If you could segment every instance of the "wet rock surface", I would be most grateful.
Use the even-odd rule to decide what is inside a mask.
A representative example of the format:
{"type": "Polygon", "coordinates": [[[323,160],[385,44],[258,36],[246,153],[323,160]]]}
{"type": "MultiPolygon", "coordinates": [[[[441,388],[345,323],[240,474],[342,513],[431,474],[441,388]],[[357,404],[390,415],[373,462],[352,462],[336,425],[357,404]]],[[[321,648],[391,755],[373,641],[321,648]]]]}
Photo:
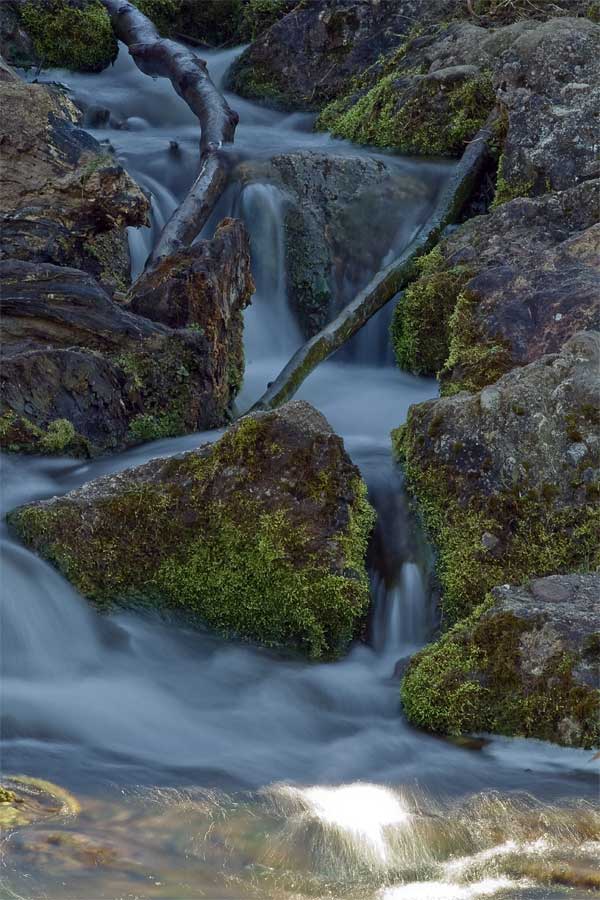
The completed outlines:
{"type": "Polygon", "coordinates": [[[288,644],[314,657],[335,655],[345,647],[366,612],[369,588],[363,561],[373,516],[360,475],[323,416],[305,402],[288,403],[277,412],[247,416],[229,430],[219,442],[171,459],[156,459],[143,466],[93,481],[71,494],[18,509],[9,516],[13,526],[27,544],[57,565],[82,593],[101,605],[142,605],[178,610],[219,630],[270,644],[288,644]],[[108,551],[112,562],[105,566],[108,551]]]}
{"type": "Polygon", "coordinates": [[[285,225],[285,248],[289,298],[305,336],[309,337],[317,332],[340,311],[382,266],[391,249],[407,241],[420,213],[422,224],[426,221],[435,199],[437,185],[434,178],[419,177],[419,171],[403,170],[371,157],[335,155],[306,151],[275,155],[269,163],[242,164],[237,173],[242,182],[251,183],[255,180],[266,180],[278,186],[286,196],[285,225]],[[402,211],[408,205],[411,210],[410,222],[402,211]],[[369,221],[369,229],[364,228],[364,221],[369,221]]]}
{"type": "MultiPolygon", "coordinates": [[[[245,281],[243,293],[232,292],[226,309],[216,291],[202,309],[204,328],[173,329],[131,312],[114,302],[91,276],[76,269],[5,259],[0,264],[3,321],[2,412],[0,419],[0,445],[13,451],[66,453],[93,455],[143,441],[222,425],[229,417],[232,403],[241,382],[243,363],[241,312],[248,299],[249,281],[245,281]]],[[[250,277],[246,258],[246,279],[250,277]]]]}
{"type": "Polygon", "coordinates": [[[0,81],[0,101],[4,114],[0,136],[3,160],[0,182],[2,193],[2,235],[0,241],[0,258],[24,259],[82,268],[96,277],[109,289],[123,289],[129,282],[129,255],[124,227],[147,224],[149,204],[145,195],[109,152],[78,126],[80,119],[78,111],[61,89],[18,81],[0,81]]]}

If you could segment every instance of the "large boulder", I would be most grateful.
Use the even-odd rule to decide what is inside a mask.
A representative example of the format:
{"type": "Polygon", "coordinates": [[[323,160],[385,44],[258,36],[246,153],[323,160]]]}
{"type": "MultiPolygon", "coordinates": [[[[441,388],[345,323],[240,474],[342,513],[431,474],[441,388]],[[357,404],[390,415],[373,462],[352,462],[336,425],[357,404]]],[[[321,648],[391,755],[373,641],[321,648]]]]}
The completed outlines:
{"type": "Polygon", "coordinates": [[[305,402],[291,402],[275,412],[247,415],[215,443],[176,457],[156,459],[142,466],[99,479],[68,495],[23,506],[9,515],[11,525],[28,545],[58,566],[84,595],[101,606],[140,604],[179,611],[222,632],[274,645],[290,645],[315,658],[335,655],[344,649],[366,612],[369,592],[364,560],[373,515],[360,474],[324,418],[305,402]]]}
{"type": "Polygon", "coordinates": [[[304,334],[307,338],[319,331],[368,281],[381,267],[390,250],[408,240],[413,231],[426,221],[439,189],[439,180],[429,174],[419,177],[419,170],[366,156],[297,151],[274,156],[269,162],[245,163],[238,167],[235,175],[245,184],[270,182],[278,187],[285,197],[284,218],[286,268],[289,299],[304,334]]]}
{"type": "Polygon", "coordinates": [[[475,217],[457,228],[418,264],[419,278],[410,285],[394,313],[392,336],[399,366],[415,372],[441,375],[444,394],[464,389],[477,391],[517,365],[525,365],[546,353],[559,351],[565,340],[580,330],[600,328],[600,272],[598,212],[600,201],[600,178],[566,190],[548,193],[536,198],[520,198],[496,207],[487,215],[475,217]]]}
{"type": "Polygon", "coordinates": [[[11,79],[0,81],[0,102],[3,112],[0,134],[3,162],[0,172],[0,188],[2,192],[0,259],[24,259],[76,267],[92,273],[110,290],[125,290],[129,282],[129,256],[125,227],[148,224],[149,203],[145,195],[109,152],[78,126],[80,114],[61,89],[11,79]]]}
{"type": "Polygon", "coordinates": [[[571,337],[560,353],[547,355],[528,365],[518,368],[476,394],[463,393],[411,407],[406,425],[394,434],[395,449],[404,463],[409,488],[416,498],[439,555],[438,572],[443,590],[442,607],[444,624],[449,624],[472,612],[494,585],[505,583],[521,584],[528,578],[592,568],[599,564],[598,531],[600,524],[600,452],[598,398],[600,391],[600,333],[588,332],[571,337]]]}
{"type": "Polygon", "coordinates": [[[498,130],[498,150],[502,149],[497,190],[497,202],[526,194],[566,188],[599,174],[592,124],[599,115],[600,26],[586,18],[561,17],[542,22],[526,18],[498,28],[484,28],[485,20],[449,22],[421,30],[349,85],[349,91],[322,111],[319,124],[337,135],[362,143],[396,148],[405,153],[458,156],[496,105],[502,114],[498,130]]]}
{"type": "Polygon", "coordinates": [[[415,21],[428,20],[448,13],[455,4],[449,0],[409,0],[400,5],[386,0],[309,0],[301,3],[261,35],[239,58],[230,71],[227,82],[231,89],[245,97],[265,100],[272,104],[291,108],[316,109],[342,92],[348,79],[360,73],[400,43],[401,37],[409,32],[415,21]]]}
{"type": "Polygon", "coordinates": [[[600,745],[600,695],[598,691],[598,664],[600,660],[600,636],[597,613],[600,594],[600,574],[556,575],[535,579],[520,587],[505,585],[494,588],[483,606],[467,619],[454,627],[437,643],[428,647],[412,658],[402,684],[402,694],[405,711],[413,723],[437,732],[455,734],[467,731],[489,731],[548,740],[571,746],[593,747],[600,745]]]}
{"type": "MultiPolygon", "coordinates": [[[[225,299],[216,290],[205,297],[201,326],[177,330],[133,313],[113,301],[91,276],[79,270],[17,260],[0,260],[0,290],[2,298],[2,403],[0,407],[0,446],[14,451],[57,452],[91,455],[147,440],[220,426],[230,419],[231,407],[243,375],[242,310],[249,300],[252,286],[247,255],[236,263],[246,274],[225,299]]],[[[211,257],[211,241],[197,243],[197,254],[211,257]]],[[[235,224],[242,241],[247,241],[240,223],[235,224]]]]}

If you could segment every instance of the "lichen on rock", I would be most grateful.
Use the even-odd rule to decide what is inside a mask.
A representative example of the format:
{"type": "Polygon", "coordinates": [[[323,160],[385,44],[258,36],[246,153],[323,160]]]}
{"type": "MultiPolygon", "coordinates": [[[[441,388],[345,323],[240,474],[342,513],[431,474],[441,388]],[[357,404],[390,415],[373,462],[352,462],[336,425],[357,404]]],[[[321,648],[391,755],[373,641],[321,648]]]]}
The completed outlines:
{"type": "Polygon", "coordinates": [[[27,544],[54,563],[84,595],[104,608],[117,604],[176,610],[221,632],[270,644],[291,646],[314,658],[335,656],[345,648],[366,613],[369,592],[364,560],[373,516],[360,475],[323,417],[304,402],[291,402],[276,412],[245,416],[216,443],[171,459],[157,459],[140,467],[97,480],[61,498],[31,504],[10,513],[10,524],[27,544]]]}

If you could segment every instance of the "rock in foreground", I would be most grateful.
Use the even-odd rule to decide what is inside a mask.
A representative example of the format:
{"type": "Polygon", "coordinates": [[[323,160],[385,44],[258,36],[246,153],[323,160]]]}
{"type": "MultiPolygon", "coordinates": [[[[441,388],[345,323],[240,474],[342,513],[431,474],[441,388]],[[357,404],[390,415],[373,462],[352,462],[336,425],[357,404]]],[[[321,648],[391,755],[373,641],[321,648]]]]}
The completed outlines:
{"type": "Polygon", "coordinates": [[[360,475],[324,418],[305,402],[292,402],[273,413],[248,415],[228,431],[221,440],[181,456],[164,459],[97,480],[65,496],[20,507],[9,516],[11,524],[26,543],[57,566],[86,597],[105,608],[115,604],[179,610],[217,630],[273,645],[291,645],[315,659],[339,654],[352,637],[368,606],[368,582],[363,561],[373,516],[360,475]]]}
{"type": "Polygon", "coordinates": [[[488,731],[538,738],[572,746],[594,747],[600,743],[600,706],[597,688],[600,635],[598,631],[597,605],[600,594],[600,574],[553,576],[534,580],[524,587],[497,586],[481,609],[449,631],[439,642],[424,649],[412,659],[402,685],[402,694],[406,713],[413,723],[437,732],[488,731]]]}

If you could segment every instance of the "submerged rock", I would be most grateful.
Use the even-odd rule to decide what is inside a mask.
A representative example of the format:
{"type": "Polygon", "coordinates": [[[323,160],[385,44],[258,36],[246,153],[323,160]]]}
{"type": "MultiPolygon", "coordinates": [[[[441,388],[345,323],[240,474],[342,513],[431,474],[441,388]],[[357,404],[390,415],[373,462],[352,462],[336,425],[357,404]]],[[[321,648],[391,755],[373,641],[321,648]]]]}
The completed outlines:
{"type": "Polygon", "coordinates": [[[267,181],[279,186],[286,198],[284,221],[286,266],[289,299],[304,334],[307,338],[319,331],[368,281],[381,267],[391,248],[407,241],[414,230],[427,219],[439,187],[439,181],[430,175],[420,177],[418,170],[405,168],[370,157],[300,151],[273,156],[269,163],[244,163],[235,174],[244,184],[267,181]]]}
{"type": "Polygon", "coordinates": [[[402,685],[402,697],[407,715],[414,724],[439,732],[488,731],[550,740],[570,746],[594,747],[600,744],[600,699],[598,677],[600,654],[597,607],[600,590],[600,574],[559,575],[538,578],[521,587],[505,585],[494,588],[482,607],[412,659],[402,685]]]}
{"type": "Polygon", "coordinates": [[[144,193],[110,154],[93,138],[77,126],[81,116],[61,89],[38,84],[27,84],[20,80],[2,80],[0,84],[0,102],[3,112],[0,134],[3,162],[0,174],[2,201],[0,259],[24,259],[76,267],[94,274],[109,290],[126,288],[129,282],[129,256],[125,227],[148,224],[149,203],[144,193]]]}
{"type": "MultiPolygon", "coordinates": [[[[13,451],[91,455],[152,439],[220,426],[227,421],[243,375],[242,310],[248,301],[251,282],[248,257],[235,263],[246,274],[223,302],[218,290],[206,295],[202,315],[203,328],[174,329],[135,314],[113,302],[92,277],[78,270],[17,260],[0,261],[3,326],[0,421],[0,446],[13,451]]],[[[211,241],[195,245],[210,257],[211,241]]],[[[186,269],[181,270],[182,283],[187,283],[186,269]]]]}
{"type": "Polygon", "coordinates": [[[600,272],[598,212],[600,200],[600,179],[562,191],[549,193],[537,198],[520,198],[496,207],[487,215],[471,219],[452,232],[435,250],[418,262],[419,278],[410,285],[394,313],[392,336],[399,365],[404,369],[441,375],[443,393],[480,389],[517,365],[525,365],[546,353],[559,351],[565,340],[580,330],[600,327],[600,272]]]}
{"type": "Polygon", "coordinates": [[[587,331],[570,339],[560,353],[548,355],[522,368],[517,368],[477,394],[463,393],[411,407],[406,425],[393,435],[397,454],[403,459],[409,487],[415,496],[439,553],[438,572],[443,590],[442,607],[445,624],[455,622],[482,602],[488,590],[500,583],[520,584],[528,578],[592,568],[599,564],[598,531],[600,524],[600,453],[598,397],[600,393],[600,333],[587,331]]]}
{"type": "Polygon", "coordinates": [[[64,788],[42,779],[18,775],[7,775],[2,777],[0,788],[0,830],[7,831],[45,819],[60,816],[76,816],[80,811],[80,805],[76,798],[64,788]]]}
{"type": "Polygon", "coordinates": [[[247,415],[217,442],[177,457],[153,460],[143,466],[98,479],[62,497],[23,506],[10,514],[11,525],[28,545],[54,563],[86,597],[105,608],[117,604],[179,610],[219,631],[274,645],[290,645],[315,658],[338,655],[354,634],[367,609],[369,591],[364,561],[373,515],[360,474],[324,418],[305,402],[290,402],[276,412],[247,415]]]}

